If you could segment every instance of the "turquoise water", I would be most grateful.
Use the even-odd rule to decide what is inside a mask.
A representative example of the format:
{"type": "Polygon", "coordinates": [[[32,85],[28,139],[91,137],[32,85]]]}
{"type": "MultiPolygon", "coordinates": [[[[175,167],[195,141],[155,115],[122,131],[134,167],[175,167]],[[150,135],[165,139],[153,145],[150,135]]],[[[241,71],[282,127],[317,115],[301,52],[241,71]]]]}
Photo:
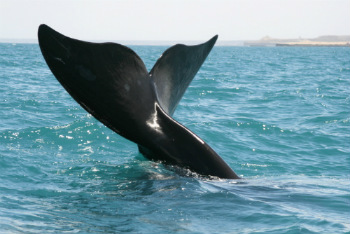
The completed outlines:
{"type": "MultiPolygon", "coordinates": [[[[135,144],[124,139],[105,127],[84,111],[61,87],[47,67],[37,45],[23,44],[0,44],[0,233],[279,233],[350,233],[350,48],[283,48],[215,47],[185,94],[173,117],[197,134],[216,150],[243,180],[210,180],[197,177],[186,177],[176,169],[146,160],[139,154],[135,144]]],[[[166,47],[134,46],[149,70],[166,47]]]]}

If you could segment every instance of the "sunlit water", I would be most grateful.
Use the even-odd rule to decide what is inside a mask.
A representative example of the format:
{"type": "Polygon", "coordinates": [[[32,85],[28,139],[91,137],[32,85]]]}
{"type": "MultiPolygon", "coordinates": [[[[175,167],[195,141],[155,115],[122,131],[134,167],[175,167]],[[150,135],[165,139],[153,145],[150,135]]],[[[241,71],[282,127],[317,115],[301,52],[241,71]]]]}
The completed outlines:
{"type": "MultiPolygon", "coordinates": [[[[184,171],[146,160],[138,151],[135,144],[124,139],[105,127],[84,111],[67,93],[56,80],[43,60],[38,45],[20,44],[0,44],[0,233],[243,233],[350,233],[350,48],[281,48],[215,47],[190,86],[176,110],[174,118],[197,134],[216,150],[243,180],[210,180],[193,175],[188,177],[184,171]]],[[[166,47],[134,46],[149,70],[166,47]]]]}

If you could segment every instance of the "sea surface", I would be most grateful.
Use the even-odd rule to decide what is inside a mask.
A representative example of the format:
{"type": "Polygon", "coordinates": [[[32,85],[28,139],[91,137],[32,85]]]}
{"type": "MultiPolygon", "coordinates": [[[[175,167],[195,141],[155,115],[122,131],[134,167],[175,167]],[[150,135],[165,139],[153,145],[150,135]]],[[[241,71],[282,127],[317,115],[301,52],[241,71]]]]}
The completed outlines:
{"type": "MultiPolygon", "coordinates": [[[[215,47],[194,79],[176,110],[174,118],[202,138],[241,176],[242,180],[207,179],[194,174],[178,173],[181,169],[146,160],[139,152],[135,144],[124,139],[101,124],[78,105],[59,84],[44,61],[37,44],[0,44],[0,233],[209,233],[277,233],[350,233],[350,48],[273,47],[269,48],[247,47],[215,47]]],[[[161,46],[131,46],[140,55],[149,70],[167,47],[161,46]]]]}

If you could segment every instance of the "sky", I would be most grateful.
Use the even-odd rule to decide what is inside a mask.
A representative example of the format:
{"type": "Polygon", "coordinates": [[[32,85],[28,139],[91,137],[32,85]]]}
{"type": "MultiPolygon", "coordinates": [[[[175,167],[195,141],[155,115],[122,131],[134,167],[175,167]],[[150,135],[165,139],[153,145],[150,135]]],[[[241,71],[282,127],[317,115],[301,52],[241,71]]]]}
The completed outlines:
{"type": "Polygon", "coordinates": [[[83,40],[113,41],[124,40],[149,41],[206,40],[218,33],[220,40],[250,40],[259,39],[267,35],[274,38],[312,38],[323,35],[350,35],[350,0],[198,0],[0,0],[0,39],[37,39],[37,27],[43,23],[68,36],[83,40]]]}

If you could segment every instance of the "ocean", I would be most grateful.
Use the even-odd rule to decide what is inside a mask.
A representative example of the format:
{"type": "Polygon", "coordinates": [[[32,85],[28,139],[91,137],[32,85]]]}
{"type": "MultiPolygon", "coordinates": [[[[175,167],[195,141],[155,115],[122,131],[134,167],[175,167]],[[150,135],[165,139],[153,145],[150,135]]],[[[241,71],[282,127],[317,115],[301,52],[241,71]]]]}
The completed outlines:
{"type": "MultiPolygon", "coordinates": [[[[320,47],[215,47],[197,74],[175,111],[174,118],[206,141],[233,169],[243,179],[237,180],[209,179],[195,175],[187,176],[179,172],[177,168],[146,160],[138,151],[137,146],[108,129],[85,111],[72,99],[54,77],[45,62],[37,44],[0,44],[0,233],[199,233],[277,233],[350,233],[350,48],[320,47]]],[[[163,46],[130,46],[142,58],[149,70],[167,47],[163,46]]]]}

